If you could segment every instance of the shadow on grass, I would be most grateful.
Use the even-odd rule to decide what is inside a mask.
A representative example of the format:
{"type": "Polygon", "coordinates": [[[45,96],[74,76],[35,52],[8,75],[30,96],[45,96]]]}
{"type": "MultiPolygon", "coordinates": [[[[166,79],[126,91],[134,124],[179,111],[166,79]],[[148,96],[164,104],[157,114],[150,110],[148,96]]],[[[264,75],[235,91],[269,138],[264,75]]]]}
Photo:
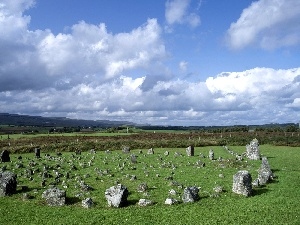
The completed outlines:
{"type": "Polygon", "coordinates": [[[265,187],[267,186],[261,186],[260,188],[254,189],[253,190],[253,194],[252,192],[253,196],[261,195],[266,193],[270,191],[265,187]]]}
{"type": "Polygon", "coordinates": [[[136,199],[130,199],[132,200],[127,200],[127,204],[124,206],[128,206],[135,205],[140,201],[136,199]]]}
{"type": "Polygon", "coordinates": [[[37,192],[42,189],[44,188],[29,188],[28,186],[24,185],[18,185],[16,191],[17,194],[22,193],[26,193],[35,191],[37,192]]]}
{"type": "Polygon", "coordinates": [[[66,200],[66,204],[69,205],[73,205],[78,203],[81,202],[80,198],[76,197],[67,197],[66,200]]]}

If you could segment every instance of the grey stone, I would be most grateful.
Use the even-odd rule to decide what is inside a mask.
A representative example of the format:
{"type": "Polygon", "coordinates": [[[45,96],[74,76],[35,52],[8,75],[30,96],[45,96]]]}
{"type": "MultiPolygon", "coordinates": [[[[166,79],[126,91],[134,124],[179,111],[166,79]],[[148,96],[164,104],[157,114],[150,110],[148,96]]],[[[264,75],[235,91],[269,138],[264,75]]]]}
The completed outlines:
{"type": "Polygon", "coordinates": [[[209,151],[209,158],[210,160],[214,160],[214,152],[211,148],[209,151]]]}
{"type": "Polygon", "coordinates": [[[190,146],[186,148],[187,157],[188,156],[194,156],[194,146],[190,146]]]}
{"type": "Polygon", "coordinates": [[[139,206],[145,206],[152,205],[153,204],[151,200],[145,199],[140,199],[138,203],[139,206]]]}
{"type": "Polygon", "coordinates": [[[252,182],[252,186],[255,187],[259,187],[260,185],[258,177],[257,179],[256,179],[252,182]]]}
{"type": "Polygon", "coordinates": [[[116,186],[113,186],[106,190],[105,193],[105,197],[108,203],[108,206],[111,207],[116,207],[118,208],[127,205],[127,198],[129,193],[127,188],[121,184],[117,184],[116,186]]]}
{"type": "Polygon", "coordinates": [[[10,154],[8,150],[3,150],[0,155],[0,161],[3,162],[10,162],[10,154]]]}
{"type": "Polygon", "coordinates": [[[242,171],[238,171],[233,177],[233,184],[232,191],[237,194],[243,195],[247,197],[251,195],[252,193],[252,179],[251,175],[248,171],[244,170],[240,170],[242,171]]]}
{"type": "Polygon", "coordinates": [[[85,181],[81,181],[80,183],[80,187],[81,191],[85,191],[85,192],[89,191],[94,189],[93,188],[85,183],[83,182],[85,181]]]}
{"type": "Polygon", "coordinates": [[[187,187],[185,188],[182,196],[182,200],[184,203],[193,202],[194,202],[200,199],[198,192],[199,194],[199,188],[198,188],[194,186],[190,187],[187,187]]]}
{"type": "Polygon", "coordinates": [[[33,197],[28,194],[30,193],[23,193],[22,198],[23,202],[24,201],[28,200],[33,197]]]}
{"type": "Polygon", "coordinates": [[[138,185],[137,190],[139,192],[146,192],[148,189],[148,187],[146,183],[142,183],[138,185]]]}
{"type": "Polygon", "coordinates": [[[34,153],[35,153],[35,157],[38,158],[40,158],[40,148],[35,148],[34,153]]]}
{"type": "Polygon", "coordinates": [[[164,203],[164,204],[169,205],[173,205],[178,203],[178,200],[177,200],[173,198],[167,198],[164,203]]]}
{"type": "Polygon", "coordinates": [[[200,160],[196,161],[194,165],[199,168],[201,167],[205,167],[205,163],[200,160]]]}
{"type": "Polygon", "coordinates": [[[136,164],[137,162],[137,156],[133,154],[131,154],[130,159],[132,163],[136,164]]]}
{"type": "Polygon", "coordinates": [[[169,152],[167,151],[165,151],[164,155],[167,156],[169,155],[169,152]]]}
{"type": "Polygon", "coordinates": [[[147,154],[154,154],[154,150],[155,149],[152,148],[148,149],[147,154]]]}
{"type": "Polygon", "coordinates": [[[49,206],[61,206],[65,205],[66,199],[66,192],[63,190],[58,189],[60,188],[54,187],[52,188],[50,188],[43,192],[42,197],[43,198],[44,198],[49,206]]]}
{"type": "Polygon", "coordinates": [[[10,195],[16,193],[17,183],[17,175],[10,171],[3,171],[5,172],[0,173],[0,196],[5,196],[10,195]]]}
{"type": "Polygon", "coordinates": [[[83,200],[82,201],[82,207],[85,208],[91,208],[94,204],[94,203],[91,198],[87,198],[83,200]]]}
{"type": "Polygon", "coordinates": [[[260,153],[258,140],[256,138],[252,140],[249,145],[246,145],[246,154],[247,158],[251,159],[252,160],[260,160],[260,153]]]}
{"type": "Polygon", "coordinates": [[[262,163],[260,168],[258,172],[258,180],[260,185],[264,185],[274,178],[274,175],[271,169],[267,159],[266,157],[262,157],[262,163]]]}
{"type": "Polygon", "coordinates": [[[130,148],[128,146],[124,146],[122,149],[122,152],[125,153],[130,153],[130,148]]]}
{"type": "Polygon", "coordinates": [[[172,190],[169,190],[169,194],[172,195],[176,195],[177,193],[174,189],[170,189],[172,190]]]}
{"type": "Polygon", "coordinates": [[[218,193],[222,193],[224,190],[222,186],[217,186],[213,188],[214,192],[218,193]]]}

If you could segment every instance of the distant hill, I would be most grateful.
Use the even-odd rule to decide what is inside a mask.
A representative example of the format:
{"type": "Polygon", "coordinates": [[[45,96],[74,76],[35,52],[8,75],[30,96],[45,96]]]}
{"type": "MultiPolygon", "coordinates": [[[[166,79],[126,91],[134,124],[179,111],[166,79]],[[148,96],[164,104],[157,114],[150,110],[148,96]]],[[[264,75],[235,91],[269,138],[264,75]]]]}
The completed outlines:
{"type": "Polygon", "coordinates": [[[14,114],[4,113],[0,113],[0,125],[21,126],[28,126],[51,127],[97,127],[104,128],[120,126],[125,125],[135,125],[134,123],[125,121],[120,121],[98,120],[89,120],[75,119],[71,119],[63,117],[48,117],[34,116],[14,114]]]}

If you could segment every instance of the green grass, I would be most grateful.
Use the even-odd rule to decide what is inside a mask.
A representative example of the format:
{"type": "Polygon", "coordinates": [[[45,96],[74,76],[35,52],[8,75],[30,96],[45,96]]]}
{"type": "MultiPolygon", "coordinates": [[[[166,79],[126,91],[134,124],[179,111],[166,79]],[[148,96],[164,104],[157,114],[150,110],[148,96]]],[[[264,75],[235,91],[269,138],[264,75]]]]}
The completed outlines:
{"type": "MultiPolygon", "coordinates": [[[[45,188],[40,187],[41,178],[38,172],[32,176],[33,180],[31,181],[23,176],[25,168],[16,168],[17,158],[20,154],[11,155],[12,163],[5,163],[0,166],[6,165],[8,169],[18,174],[19,185],[25,185],[29,188],[28,192],[33,198],[25,201],[21,200],[23,193],[19,187],[17,193],[11,196],[0,198],[0,224],[300,224],[299,212],[300,208],[299,204],[300,196],[299,186],[300,182],[300,147],[276,147],[269,145],[261,145],[260,149],[263,155],[267,156],[271,167],[277,176],[275,181],[254,190],[254,196],[247,198],[232,193],[232,177],[239,169],[247,169],[255,180],[257,176],[257,170],[260,165],[260,161],[235,162],[232,157],[221,147],[195,147],[195,157],[187,157],[184,148],[173,149],[161,148],[154,148],[155,155],[147,155],[147,150],[143,149],[143,154],[139,154],[139,149],[130,151],[137,155],[138,164],[131,164],[127,155],[118,150],[108,154],[99,151],[94,155],[88,152],[84,152],[74,160],[74,165],[79,169],[70,172],[71,178],[67,181],[67,205],[62,207],[53,207],[47,206],[41,196],[45,188]],[[165,179],[170,176],[184,187],[194,185],[201,187],[200,194],[200,200],[194,203],[182,203],[172,206],[164,205],[164,200],[169,196],[168,191],[173,188],[179,193],[175,198],[180,199],[183,189],[177,187],[169,186],[170,180],[165,179]],[[109,208],[104,197],[104,190],[115,184],[116,180],[127,187],[130,193],[128,206],[123,208],[109,208]],[[76,178],[80,177],[94,189],[79,198],[74,197],[79,191],[74,187],[77,183],[76,178]],[[231,163],[211,161],[207,158],[199,158],[200,152],[207,156],[210,148],[214,150],[216,158],[221,157],[231,163]],[[86,197],[91,197],[97,205],[90,209],[81,208],[81,200],[86,197]],[[137,187],[141,182],[146,182],[149,188],[149,197],[144,197],[142,193],[137,192],[137,187]],[[155,202],[153,206],[139,207],[136,203],[141,198],[147,198],[155,202]],[[218,197],[210,197],[216,185],[221,185],[226,190],[218,197]],[[102,170],[109,169],[109,175],[100,175],[95,172],[95,168],[102,170]],[[194,163],[199,160],[205,162],[206,166],[202,168],[195,168],[194,163]],[[90,167],[81,165],[88,162],[95,155],[95,159],[90,167]],[[124,169],[120,170],[117,164],[126,162],[124,169]],[[130,181],[130,175],[136,175],[138,180],[130,181]],[[184,155],[179,157],[174,157],[175,151],[184,155]],[[171,153],[168,157],[162,154],[167,150],[171,153]],[[175,164],[176,170],[172,169],[171,164],[175,164]],[[225,178],[220,178],[218,174],[223,174],[225,178]],[[91,176],[87,178],[83,178],[87,174],[91,176]],[[148,176],[144,175],[147,170],[148,176]]],[[[51,172],[59,166],[62,168],[57,170],[63,174],[71,169],[69,163],[72,158],[71,153],[63,153],[64,162],[52,161],[48,162],[42,153],[42,159],[35,159],[32,154],[22,154],[22,162],[26,168],[31,159],[38,164],[33,168],[42,170],[43,163],[52,166],[51,172]]],[[[245,152],[245,146],[228,146],[232,150],[239,153],[245,152]]],[[[47,184],[52,182],[55,178],[49,178],[47,184]]],[[[56,153],[50,154],[57,158],[56,153]]],[[[63,189],[60,183],[59,188],[63,189]]]]}

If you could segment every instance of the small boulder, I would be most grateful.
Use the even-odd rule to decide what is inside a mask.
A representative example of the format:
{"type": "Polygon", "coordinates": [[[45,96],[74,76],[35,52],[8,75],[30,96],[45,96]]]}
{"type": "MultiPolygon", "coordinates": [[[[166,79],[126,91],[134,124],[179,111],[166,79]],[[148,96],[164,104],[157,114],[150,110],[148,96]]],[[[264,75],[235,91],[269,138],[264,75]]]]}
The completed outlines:
{"type": "Polygon", "coordinates": [[[60,188],[55,187],[48,189],[42,193],[42,198],[44,198],[49,206],[61,206],[65,205],[66,199],[66,192],[63,190],[58,189],[60,188]]]}
{"type": "Polygon", "coordinates": [[[5,196],[13,194],[16,192],[17,184],[17,175],[10,171],[5,171],[1,173],[0,174],[0,196],[5,196]]]}
{"type": "Polygon", "coordinates": [[[190,202],[194,202],[198,200],[199,200],[199,197],[200,199],[198,192],[199,194],[199,188],[198,188],[194,186],[190,187],[186,187],[184,190],[182,197],[182,201],[185,203],[190,202]]]}
{"type": "Polygon", "coordinates": [[[121,184],[117,184],[116,186],[113,186],[106,190],[105,193],[105,197],[108,203],[108,206],[111,207],[116,207],[118,208],[127,205],[127,198],[129,193],[127,188],[121,184]]]}
{"type": "Polygon", "coordinates": [[[169,205],[173,205],[178,203],[178,200],[177,200],[173,198],[168,198],[166,199],[164,204],[169,205]]]}
{"type": "Polygon", "coordinates": [[[82,207],[85,208],[91,208],[94,204],[94,203],[91,198],[87,198],[83,200],[82,201],[82,207]]]}
{"type": "Polygon", "coordinates": [[[152,205],[153,204],[151,200],[145,199],[140,199],[138,203],[139,206],[145,206],[152,205]]]}

